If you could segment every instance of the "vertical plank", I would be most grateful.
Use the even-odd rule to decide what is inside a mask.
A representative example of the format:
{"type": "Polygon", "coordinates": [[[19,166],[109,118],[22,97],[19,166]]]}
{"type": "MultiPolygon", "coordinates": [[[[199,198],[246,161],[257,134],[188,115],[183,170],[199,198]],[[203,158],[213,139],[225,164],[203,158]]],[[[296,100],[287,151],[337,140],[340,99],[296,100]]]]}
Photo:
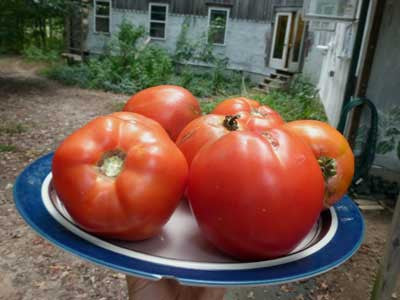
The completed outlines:
{"type": "Polygon", "coordinates": [[[377,276],[372,294],[371,300],[388,300],[392,299],[392,294],[396,287],[397,280],[399,276],[400,270],[400,194],[397,200],[395,211],[393,215],[392,225],[389,236],[387,240],[386,250],[384,258],[377,276]]]}

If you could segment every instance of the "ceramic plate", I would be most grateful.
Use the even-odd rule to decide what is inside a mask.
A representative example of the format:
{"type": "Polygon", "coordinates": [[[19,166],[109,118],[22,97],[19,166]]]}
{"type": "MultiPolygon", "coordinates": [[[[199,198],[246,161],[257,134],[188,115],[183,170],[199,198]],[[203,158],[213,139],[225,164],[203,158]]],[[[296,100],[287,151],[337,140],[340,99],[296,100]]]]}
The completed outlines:
{"type": "Polygon", "coordinates": [[[364,226],[362,217],[357,207],[347,196],[329,210],[323,212],[311,231],[293,251],[284,257],[264,261],[246,262],[237,261],[219,252],[206,241],[201,234],[187,204],[183,201],[158,236],[142,242],[124,242],[102,239],[92,235],[79,228],[68,214],[52,186],[51,163],[53,154],[48,154],[35,161],[24,170],[17,179],[14,188],[14,197],[17,208],[24,219],[37,233],[57,246],[86,260],[124,273],[151,279],[159,279],[163,277],[172,277],[184,284],[214,286],[275,284],[308,278],[327,271],[339,265],[352,256],[360,246],[363,236],[364,226]]]}

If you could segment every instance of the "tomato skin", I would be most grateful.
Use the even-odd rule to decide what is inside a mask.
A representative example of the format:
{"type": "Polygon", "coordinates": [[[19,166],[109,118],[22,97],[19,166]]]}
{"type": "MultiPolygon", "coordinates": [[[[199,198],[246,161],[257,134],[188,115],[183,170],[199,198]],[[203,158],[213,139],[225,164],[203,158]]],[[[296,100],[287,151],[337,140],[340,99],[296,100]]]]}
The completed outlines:
{"type": "Polygon", "coordinates": [[[52,165],[53,183],[58,195],[69,213],[79,226],[91,233],[104,237],[125,240],[142,240],[156,235],[168,220],[179,203],[187,181],[188,167],[184,156],[168,136],[164,129],[157,122],[140,115],[126,112],[99,117],[93,120],[67,137],[55,152],[52,165]],[[106,176],[100,169],[98,164],[104,158],[104,154],[111,151],[121,151],[126,154],[121,172],[115,177],[106,176]]]}
{"type": "Polygon", "coordinates": [[[324,122],[312,120],[299,120],[291,122],[285,124],[286,128],[290,130],[302,138],[312,149],[316,158],[324,157],[333,158],[336,163],[336,175],[326,180],[324,205],[328,208],[341,199],[347,191],[352,181],[354,173],[354,156],[349,144],[342,134],[333,127],[324,122]]]}
{"type": "Polygon", "coordinates": [[[234,257],[245,260],[258,260],[276,257],[287,254],[304,238],[318,218],[323,206],[324,183],[321,171],[311,149],[296,136],[285,129],[273,128],[262,135],[248,131],[230,133],[211,143],[204,146],[194,158],[189,173],[188,194],[191,208],[202,231],[207,239],[220,250],[234,257]]]}
{"type": "Polygon", "coordinates": [[[253,109],[259,107],[259,102],[255,100],[246,98],[244,97],[240,97],[236,98],[233,98],[227,99],[219,103],[214,109],[211,113],[212,114],[225,115],[234,115],[240,112],[244,111],[249,112],[253,109]]]}
{"type": "Polygon", "coordinates": [[[247,128],[253,131],[260,133],[270,128],[278,127],[284,124],[284,122],[280,115],[273,109],[265,105],[260,106],[258,101],[242,97],[224,100],[216,106],[212,112],[213,114],[228,115],[232,115],[239,114],[242,120],[246,125],[247,128]]]}
{"type": "Polygon", "coordinates": [[[266,130],[272,128],[278,127],[284,124],[284,121],[280,115],[274,110],[267,106],[261,106],[249,112],[241,112],[240,114],[242,117],[243,121],[248,129],[256,132],[261,133],[266,130]]]}
{"type": "Polygon", "coordinates": [[[137,93],[130,98],[122,110],[141,114],[160,123],[174,141],[175,141],[180,132],[189,122],[198,117],[201,116],[201,110],[197,99],[187,90],[179,86],[167,85],[162,85],[145,89],[137,93]]]}
{"type": "MultiPolygon", "coordinates": [[[[189,123],[181,132],[177,139],[176,144],[185,156],[187,160],[189,167],[193,159],[199,150],[206,144],[214,141],[227,134],[231,132],[230,130],[223,125],[225,116],[219,115],[209,114],[196,119],[189,123]]],[[[243,130],[246,128],[239,118],[237,121],[239,131],[243,130]]]]}

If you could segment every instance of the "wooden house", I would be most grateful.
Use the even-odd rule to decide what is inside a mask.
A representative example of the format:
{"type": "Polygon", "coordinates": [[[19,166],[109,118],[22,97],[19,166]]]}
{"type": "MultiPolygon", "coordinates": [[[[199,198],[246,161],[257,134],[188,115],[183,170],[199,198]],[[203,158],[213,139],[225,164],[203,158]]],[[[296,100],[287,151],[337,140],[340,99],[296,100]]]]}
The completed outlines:
{"type": "Polygon", "coordinates": [[[174,53],[178,37],[182,29],[183,23],[189,19],[189,25],[188,36],[194,40],[214,27],[213,43],[217,51],[229,59],[229,68],[246,72],[253,75],[266,76],[277,70],[293,73],[299,71],[302,57],[302,46],[305,28],[301,15],[303,0],[192,0],[94,0],[88,3],[87,17],[80,22],[70,22],[71,26],[69,47],[71,51],[78,51],[90,53],[100,53],[107,42],[118,30],[118,26],[125,19],[136,25],[143,25],[146,29],[152,43],[156,43],[170,52],[174,53]],[[214,23],[218,18],[218,24],[214,23]]]}

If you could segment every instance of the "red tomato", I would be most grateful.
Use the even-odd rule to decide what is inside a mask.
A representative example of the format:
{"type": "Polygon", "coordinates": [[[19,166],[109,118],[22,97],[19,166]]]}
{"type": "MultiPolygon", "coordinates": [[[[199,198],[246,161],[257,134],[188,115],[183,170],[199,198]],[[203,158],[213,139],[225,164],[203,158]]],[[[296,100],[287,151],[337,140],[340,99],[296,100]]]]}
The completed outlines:
{"type": "Polygon", "coordinates": [[[205,144],[216,140],[229,132],[239,130],[243,130],[244,126],[241,121],[239,116],[226,116],[210,114],[196,119],[189,123],[181,132],[177,139],[176,144],[185,156],[189,166],[197,153],[205,144]]]}
{"type": "Polygon", "coordinates": [[[328,124],[323,122],[312,120],[300,120],[289,122],[284,126],[301,137],[304,141],[310,145],[321,166],[325,180],[325,196],[324,203],[325,207],[329,207],[341,199],[351,184],[354,173],[354,156],[350,146],[344,136],[334,128],[328,124]]]}
{"type": "Polygon", "coordinates": [[[275,128],[260,134],[248,131],[230,133],[203,147],[194,158],[189,172],[188,195],[192,210],[200,227],[206,238],[220,250],[236,258],[248,260],[259,260],[281,256],[293,250],[307,234],[315,223],[323,207],[324,181],[318,164],[311,149],[296,136],[285,129],[275,128]]]}
{"type": "Polygon", "coordinates": [[[198,117],[201,116],[201,110],[198,102],[194,96],[187,90],[179,86],[165,85],[153,87],[141,91],[131,97],[126,104],[123,110],[141,114],[159,122],[170,135],[171,139],[175,141],[180,132],[189,122],[198,117]]]}
{"type": "Polygon", "coordinates": [[[216,106],[212,112],[214,114],[226,115],[230,115],[239,114],[248,129],[257,132],[262,132],[270,128],[277,127],[285,123],[284,122],[280,115],[274,110],[266,105],[260,106],[256,100],[249,99],[242,97],[238,98],[228,99],[223,101],[216,106]]]}
{"type": "Polygon", "coordinates": [[[268,129],[278,127],[284,124],[283,120],[279,114],[268,106],[261,106],[249,112],[242,112],[240,113],[242,117],[243,121],[248,129],[256,132],[260,133],[268,129]]]}
{"type": "Polygon", "coordinates": [[[98,117],[76,131],[64,140],[55,153],[52,166],[53,182],[58,195],[71,216],[84,230],[103,237],[126,240],[142,240],[156,235],[168,220],[179,203],[186,184],[188,168],[185,158],[163,129],[157,122],[137,114],[125,112],[120,112],[106,116],[98,117]]]}
{"type": "Polygon", "coordinates": [[[240,112],[244,111],[249,112],[253,109],[259,107],[259,102],[255,100],[250,99],[243,97],[238,97],[240,98],[235,98],[227,99],[219,103],[214,109],[211,113],[213,114],[226,115],[234,115],[240,112]]]}

